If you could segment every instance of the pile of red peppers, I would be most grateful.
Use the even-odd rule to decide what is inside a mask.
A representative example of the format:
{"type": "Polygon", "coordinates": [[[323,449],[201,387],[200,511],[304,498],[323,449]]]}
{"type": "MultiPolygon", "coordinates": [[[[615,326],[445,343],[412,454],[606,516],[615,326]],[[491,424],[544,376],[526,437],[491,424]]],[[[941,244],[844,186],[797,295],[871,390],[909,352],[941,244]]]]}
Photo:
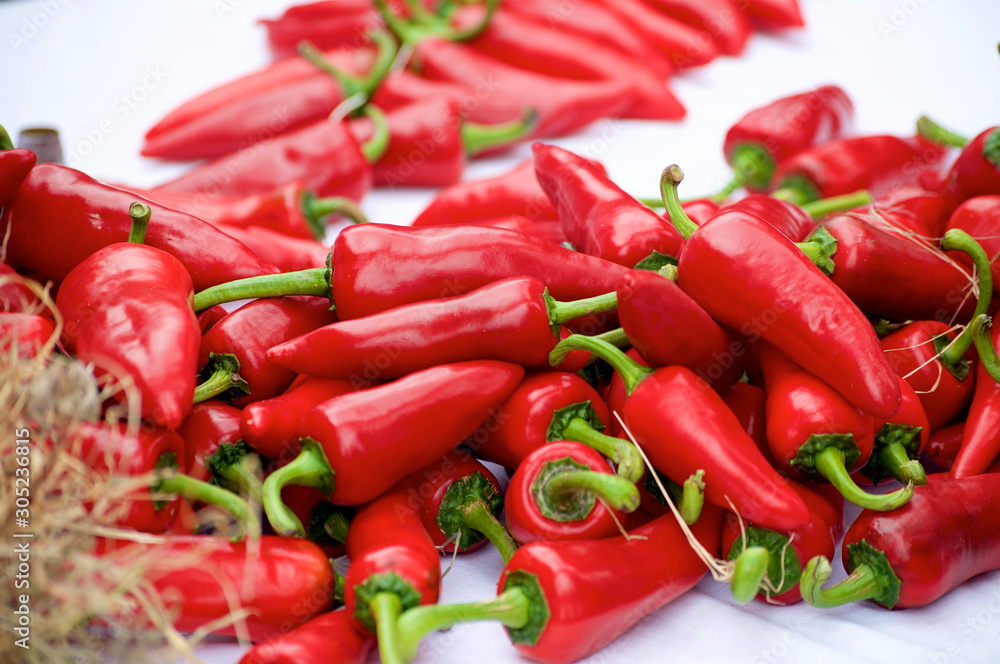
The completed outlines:
{"type": "Polygon", "coordinates": [[[991,325],[1000,232],[1000,127],[966,139],[923,117],[909,135],[851,135],[853,103],[833,84],[786,97],[747,113],[727,132],[722,149],[734,179],[722,192],[682,199],[683,170],[668,164],[660,176],[662,201],[639,201],[614,182],[599,161],[535,140],[531,158],[500,177],[459,182],[466,156],[572,130],[601,116],[672,118],[684,113],[663,82],[674,71],[740,52],[752,29],[801,25],[795,2],[588,2],[553,32],[539,3],[513,0],[481,6],[449,3],[440,15],[415,2],[336,0],[293,7],[265,24],[278,60],[272,67],[189,101],[150,130],[144,153],[165,158],[209,158],[170,183],[148,190],[103,183],[19,149],[0,131],[0,341],[3,354],[46,362],[59,352],[92,364],[100,376],[127,382],[145,423],[137,435],[109,422],[85,424],[80,455],[94,470],[154,478],[126,499],[117,527],[166,535],[159,545],[100,541],[102,556],[127,556],[157,548],[163,561],[196,554],[199,565],[150,575],[174,609],[176,629],[193,632],[228,616],[236,587],[245,617],[220,631],[253,641],[242,663],[364,662],[374,646],[385,664],[419,660],[422,637],[465,620],[499,620],[518,651],[531,660],[556,664],[584,659],[709,575],[730,586],[734,602],[833,606],[866,599],[890,609],[925,606],[977,574],[1000,568],[1000,335],[991,325]],[[496,597],[461,605],[439,604],[442,557],[485,546],[494,546],[504,562],[496,597]],[[355,203],[375,184],[447,185],[409,227],[366,222],[355,203]],[[484,67],[519,91],[470,110],[460,103],[484,67]],[[50,284],[59,315],[44,314],[26,278],[50,284]],[[836,547],[842,547],[847,579],[827,586],[836,547]],[[331,214],[357,221],[320,245],[331,214]],[[215,528],[199,516],[222,509],[237,529],[215,528]],[[253,125],[282,103],[287,127],[253,125]],[[433,137],[428,163],[406,163],[407,155],[433,137]],[[845,500],[863,509],[854,523],[844,523],[845,500]],[[615,62],[642,62],[623,79],[615,62]],[[638,30],[639,39],[622,40],[620,26],[638,30]],[[393,68],[402,44],[409,62],[393,68]]]}

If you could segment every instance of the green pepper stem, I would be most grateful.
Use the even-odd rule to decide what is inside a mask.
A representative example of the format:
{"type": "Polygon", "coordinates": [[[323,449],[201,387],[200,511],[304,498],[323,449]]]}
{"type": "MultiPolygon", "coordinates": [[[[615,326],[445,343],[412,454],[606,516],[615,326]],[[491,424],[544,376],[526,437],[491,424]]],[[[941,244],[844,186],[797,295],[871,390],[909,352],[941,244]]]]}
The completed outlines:
{"type": "Polygon", "coordinates": [[[350,198],[338,196],[320,198],[310,191],[304,190],[301,196],[299,208],[310,230],[317,240],[326,240],[326,218],[333,215],[345,217],[353,223],[367,223],[368,219],[357,203],[350,198]]]}
{"type": "Polygon", "coordinates": [[[569,352],[575,350],[585,350],[607,362],[622,376],[626,387],[626,391],[630,395],[642,380],[653,373],[654,369],[641,365],[628,356],[625,352],[604,340],[577,334],[573,334],[557,344],[550,353],[549,358],[550,365],[558,366],[569,352]]]}
{"type": "Polygon", "coordinates": [[[812,606],[820,608],[830,608],[865,599],[871,599],[879,596],[879,583],[873,569],[865,564],[858,565],[846,579],[826,589],[821,586],[828,581],[833,570],[828,559],[822,556],[816,556],[807,563],[800,577],[799,586],[802,599],[812,606]]]}
{"type": "Polygon", "coordinates": [[[551,297],[546,289],[544,297],[549,314],[549,319],[552,325],[560,325],[594,313],[607,312],[617,308],[617,293],[614,291],[593,297],[570,301],[557,301],[551,297]]]}
{"type": "Polygon", "coordinates": [[[219,304],[245,299],[265,297],[276,297],[290,295],[308,295],[332,297],[331,274],[329,268],[313,268],[305,270],[245,278],[213,286],[195,294],[193,307],[196,314],[219,304]]]}
{"type": "Polygon", "coordinates": [[[830,214],[865,206],[871,203],[872,199],[867,190],[859,190],[852,193],[828,197],[806,203],[801,206],[813,219],[820,219],[830,214]]]}
{"type": "Polygon", "coordinates": [[[398,623],[403,611],[401,598],[396,593],[386,592],[380,592],[373,596],[369,604],[372,615],[375,621],[377,641],[381,664],[403,664],[406,660],[400,656],[399,632],[398,623]]]}
{"type": "Polygon", "coordinates": [[[500,0],[487,0],[484,15],[480,21],[466,29],[460,30],[450,24],[447,17],[440,17],[423,10],[414,13],[415,21],[405,21],[391,11],[385,0],[375,0],[375,5],[385,21],[386,25],[400,40],[404,45],[411,46],[427,37],[436,37],[445,39],[449,41],[466,41],[474,38],[483,32],[488,26],[491,19],[499,4],[500,0]]]}
{"type": "Polygon", "coordinates": [[[910,457],[905,447],[900,442],[889,442],[876,448],[875,453],[878,462],[892,477],[903,483],[910,483],[914,485],[924,485],[928,483],[925,471],[919,461],[910,457]]]}
{"type": "Polygon", "coordinates": [[[652,209],[664,209],[664,204],[662,198],[644,197],[636,197],[636,200],[643,205],[652,209]]]}
{"type": "Polygon", "coordinates": [[[704,506],[704,492],[705,488],[704,477],[704,470],[699,469],[693,474],[685,480],[682,486],[682,497],[679,509],[682,518],[688,526],[693,525],[698,521],[704,506]]]}
{"type": "Polygon", "coordinates": [[[779,188],[771,192],[772,197],[787,201],[797,205],[801,207],[811,202],[821,199],[822,197],[821,193],[813,182],[805,175],[798,174],[786,178],[779,184],[779,188]]]}
{"type": "Polygon", "coordinates": [[[366,101],[389,72],[393,64],[398,48],[390,33],[384,30],[377,30],[368,35],[377,50],[375,60],[368,74],[361,79],[347,74],[331,64],[314,44],[307,40],[300,41],[297,48],[299,55],[324,72],[335,78],[340,85],[342,94],[345,99],[361,93],[366,101]]]}
{"type": "Polygon", "coordinates": [[[189,502],[199,502],[220,507],[232,515],[241,526],[241,533],[233,539],[237,541],[249,533],[254,540],[260,536],[260,523],[246,501],[239,496],[221,487],[181,474],[165,472],[160,474],[150,490],[156,493],[167,493],[177,495],[189,502]]]}
{"type": "Polygon", "coordinates": [[[196,386],[193,397],[193,403],[197,404],[220,395],[235,387],[239,392],[249,393],[248,383],[239,375],[240,363],[234,354],[215,354],[210,357],[209,362],[214,364],[211,375],[203,382],[196,386]]]}
{"type": "Polygon", "coordinates": [[[833,446],[822,449],[815,456],[815,468],[817,472],[833,485],[845,499],[863,508],[878,511],[891,511],[907,503],[912,496],[914,488],[912,482],[898,490],[883,495],[867,493],[860,488],[851,477],[845,463],[846,456],[843,450],[833,446]]]}
{"type": "Polygon", "coordinates": [[[979,358],[980,363],[994,381],[1000,383],[1000,359],[992,342],[990,331],[992,325],[990,317],[986,315],[981,315],[974,318],[970,326],[972,330],[972,336],[979,358]]]}
{"type": "Polygon", "coordinates": [[[594,338],[607,342],[620,349],[626,349],[631,347],[631,342],[628,338],[623,328],[619,327],[594,336],[594,338]]]}
{"type": "Polygon", "coordinates": [[[459,515],[462,524],[485,535],[496,547],[500,553],[505,565],[509,562],[519,546],[504,526],[493,513],[488,505],[482,500],[477,500],[468,504],[459,515]]]}
{"type": "Polygon", "coordinates": [[[130,205],[129,213],[131,220],[130,232],[127,241],[129,243],[144,244],[151,217],[151,208],[137,201],[130,205]]]}
{"type": "Polygon", "coordinates": [[[368,164],[374,164],[383,156],[388,148],[390,140],[390,130],[384,113],[374,105],[369,104],[364,107],[363,113],[373,121],[374,131],[372,136],[359,147],[368,164]]]}
{"type": "Polygon", "coordinates": [[[590,493],[604,500],[612,509],[625,512],[632,512],[638,507],[640,500],[638,490],[634,483],[619,476],[608,473],[586,470],[581,470],[555,474],[548,478],[545,487],[553,502],[557,504],[582,492],[590,493]]]}
{"type": "Polygon", "coordinates": [[[686,241],[699,228],[690,218],[684,210],[678,195],[677,188],[684,176],[683,172],[678,165],[670,165],[663,170],[660,180],[660,188],[666,212],[671,222],[686,241]]]}
{"type": "MultiPolygon", "coordinates": [[[[940,244],[943,251],[957,250],[962,251],[970,256],[975,266],[979,294],[973,318],[987,313],[993,295],[993,283],[989,258],[979,243],[963,230],[956,228],[952,228],[945,233],[940,244]]],[[[971,326],[967,326],[948,346],[941,354],[941,361],[947,364],[952,364],[961,360],[973,345],[971,326]]]]}
{"type": "Polygon", "coordinates": [[[297,485],[317,488],[328,497],[332,494],[335,487],[335,472],[330,465],[320,444],[310,438],[303,438],[301,444],[301,452],[294,460],[270,474],[264,481],[262,492],[262,503],[269,522],[278,535],[305,537],[307,532],[300,520],[281,500],[281,489],[287,485],[297,485]]]}
{"type": "Polygon", "coordinates": [[[730,587],[731,593],[736,603],[742,606],[751,602],[758,593],[762,583],[767,575],[770,559],[770,553],[766,547],[758,546],[751,546],[741,552],[734,562],[733,575],[730,581],[730,587]]]}
{"type": "Polygon", "coordinates": [[[9,134],[5,128],[0,124],[0,151],[3,151],[15,149],[15,146],[9,134]]]}
{"type": "Polygon", "coordinates": [[[521,118],[506,122],[489,125],[465,121],[461,125],[460,130],[462,142],[467,154],[473,156],[485,151],[494,149],[512,144],[523,139],[531,133],[537,123],[538,113],[533,109],[527,109],[521,118]]]}
{"type": "Polygon", "coordinates": [[[582,443],[594,449],[609,459],[615,464],[618,476],[636,484],[641,479],[645,471],[645,467],[642,458],[637,449],[633,444],[626,440],[604,434],[594,429],[588,421],[582,418],[573,417],[561,431],[563,439],[582,443]]]}
{"type": "Polygon", "coordinates": [[[249,455],[238,463],[220,470],[217,474],[219,481],[232,490],[242,495],[250,496],[259,502],[262,500],[263,483],[259,474],[255,468],[259,470],[259,457],[249,455]]]}
{"type": "Polygon", "coordinates": [[[350,524],[350,521],[344,513],[339,511],[333,511],[324,519],[322,528],[325,534],[332,539],[345,544],[350,524]]]}
{"type": "Polygon", "coordinates": [[[969,139],[944,128],[926,116],[921,116],[917,121],[916,126],[918,134],[927,139],[938,144],[952,147],[963,148],[969,141],[969,139]]]}
{"type": "Polygon", "coordinates": [[[529,622],[531,601],[521,589],[516,587],[504,591],[494,599],[482,602],[459,604],[442,604],[419,606],[404,612],[397,622],[399,652],[405,663],[415,659],[420,641],[432,632],[446,629],[460,623],[488,620],[497,621],[509,628],[519,629],[529,622]]]}

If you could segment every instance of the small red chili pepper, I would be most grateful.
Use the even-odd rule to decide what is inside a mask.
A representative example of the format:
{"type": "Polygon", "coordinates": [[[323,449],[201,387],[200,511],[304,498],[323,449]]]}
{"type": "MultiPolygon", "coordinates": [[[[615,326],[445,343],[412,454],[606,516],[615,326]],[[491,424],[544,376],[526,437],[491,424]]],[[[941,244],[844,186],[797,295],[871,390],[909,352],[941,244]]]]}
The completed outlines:
{"type": "Polygon", "coordinates": [[[735,4],[749,17],[758,29],[769,31],[800,27],[805,26],[798,0],[741,0],[735,4]]]}
{"type": "Polygon", "coordinates": [[[0,311],[0,354],[8,356],[15,348],[19,357],[26,358],[32,358],[37,357],[41,354],[50,355],[55,346],[56,339],[55,328],[51,319],[45,315],[22,312],[16,312],[0,311]]]}
{"type": "Polygon", "coordinates": [[[462,361],[491,359],[515,363],[530,368],[548,368],[548,354],[559,340],[558,326],[596,311],[606,311],[616,306],[615,293],[573,302],[558,302],[551,298],[542,282],[532,277],[513,277],[488,284],[463,295],[400,306],[386,311],[326,325],[271,348],[267,353],[268,361],[291,371],[335,378],[359,378],[371,367],[377,367],[379,378],[393,379],[438,365],[462,361]]]}
{"type": "Polygon", "coordinates": [[[928,419],[918,395],[901,376],[899,380],[903,396],[902,405],[899,412],[887,421],[876,421],[873,451],[870,460],[859,472],[874,483],[891,476],[903,484],[911,481],[916,485],[926,484],[927,480],[925,471],[918,458],[927,445],[930,434],[928,419]]]}
{"type": "Polygon", "coordinates": [[[240,441],[240,422],[243,411],[215,399],[196,404],[177,432],[185,440],[185,452],[183,467],[188,475],[198,480],[207,481],[211,479],[213,474],[211,457],[219,450],[220,446],[227,444],[231,446],[240,441]]]}
{"type": "Polygon", "coordinates": [[[519,215],[532,219],[559,219],[559,213],[539,184],[535,174],[533,158],[519,163],[516,167],[500,175],[460,182],[439,191],[429,205],[413,220],[413,227],[458,223],[470,223],[483,219],[506,215],[519,215]]]}
{"type": "Polygon", "coordinates": [[[630,359],[625,353],[605,342],[575,334],[559,343],[551,355],[554,362],[567,350],[583,349],[608,362],[623,378],[628,396],[624,404],[624,424],[655,468],[679,485],[699,470],[704,470],[705,498],[718,506],[734,505],[739,513],[768,527],[793,528],[805,523],[808,517],[805,505],[764,457],[720,396],[704,381],[687,368],[677,365],[658,369],[644,367],[630,359]]]}
{"type": "Polygon", "coordinates": [[[887,195],[880,196],[873,206],[868,210],[868,214],[880,222],[901,229],[909,230],[921,238],[933,239],[943,236],[948,220],[949,205],[947,199],[942,195],[924,190],[921,186],[901,186],[887,195]]]}
{"type": "Polygon", "coordinates": [[[691,369],[720,393],[739,380],[744,372],[748,353],[741,339],[734,333],[718,325],[707,312],[703,309],[675,283],[664,276],[644,270],[635,270],[623,278],[617,290],[618,314],[622,327],[632,345],[650,366],[659,367],[681,365],[691,369]]]}
{"type": "Polygon", "coordinates": [[[890,417],[900,406],[901,395],[890,364],[871,325],[847,296],[789,240],[757,216],[738,210],[722,211],[699,228],[688,222],[677,198],[676,186],[684,176],[675,165],[663,170],[663,194],[671,218],[687,238],[678,269],[678,284],[718,322],[740,332],[752,342],[760,338],[772,344],[809,372],[820,376],[855,405],[877,417],[890,417]]]}
{"type": "MultiPolygon", "coordinates": [[[[192,100],[169,114],[147,133],[141,152],[144,156],[176,160],[214,159],[238,152],[245,161],[253,155],[247,148],[299,130],[329,116],[340,103],[355,94],[368,96],[388,71],[395,57],[396,47],[393,38],[383,31],[371,34],[376,53],[366,75],[361,79],[343,71],[358,68],[350,66],[357,55],[349,51],[331,54],[337,63],[329,64],[326,55],[313,48],[307,52],[312,60],[278,62],[266,69],[229,82],[192,100]]],[[[341,140],[327,145],[332,148],[344,147],[341,140]]],[[[316,140],[326,134],[313,132],[311,136],[316,140]]],[[[253,168],[243,160],[243,168],[253,168]]],[[[308,147],[306,138],[299,146],[308,147]]]]}
{"type": "Polygon", "coordinates": [[[283,273],[325,266],[331,249],[330,247],[312,238],[307,239],[290,236],[268,228],[252,226],[246,227],[231,227],[220,225],[219,229],[228,235],[238,240],[253,251],[262,261],[275,266],[283,273]]]}
{"type": "Polygon", "coordinates": [[[303,450],[296,459],[269,475],[264,486],[264,506],[270,522],[277,532],[287,534],[302,533],[302,527],[280,502],[280,489],[288,483],[319,487],[335,505],[357,505],[374,498],[405,476],[431,463],[474,432],[514,389],[523,376],[523,369],[516,365],[494,361],[477,361],[437,366],[380,386],[330,399],[313,408],[303,416],[298,431],[303,450]],[[449,417],[442,419],[440,412],[449,412],[449,417]]]}
{"type": "Polygon", "coordinates": [[[505,229],[462,225],[415,228],[383,224],[362,224],[346,228],[335,238],[331,269],[311,270],[264,279],[242,280],[196,294],[194,305],[196,312],[223,302],[252,297],[274,296],[281,294],[310,294],[331,297],[340,320],[358,318],[407,304],[463,294],[501,279],[512,277],[535,277],[545,284],[553,298],[564,301],[579,300],[612,292],[629,268],[551,244],[545,240],[505,229]]]}
{"type": "Polygon", "coordinates": [[[718,552],[722,511],[712,507],[689,529],[681,529],[672,513],[664,515],[622,537],[584,541],[537,541],[521,547],[503,570],[496,600],[474,604],[419,607],[403,614],[398,623],[397,656],[404,662],[414,659],[421,638],[430,631],[463,621],[488,619],[501,621],[514,645],[523,657],[548,664],[569,664],[605,648],[637,622],[692,589],[708,570],[692,541],[710,556],[718,552]]]}
{"type": "Polygon", "coordinates": [[[1000,567],[1000,503],[996,499],[1000,486],[1000,473],[959,479],[943,479],[917,488],[911,501],[901,509],[886,513],[863,511],[846,532],[843,544],[842,558],[849,576],[834,586],[822,588],[832,573],[828,558],[815,558],[806,566],[799,584],[803,597],[812,606],[831,607],[867,598],[887,608],[913,608],[927,605],[974,576],[1000,567]]]}
{"type": "MultiPolygon", "coordinates": [[[[417,186],[440,187],[456,183],[462,178],[469,157],[485,152],[512,145],[530,132],[534,117],[530,109],[522,117],[506,123],[487,125],[464,121],[461,116],[461,107],[455,100],[445,97],[431,97],[385,112],[390,139],[386,150],[373,166],[374,184],[384,186],[417,186]]],[[[350,129],[358,142],[363,144],[372,138],[375,128],[370,120],[359,119],[350,122],[350,129]]]]}
{"type": "Polygon", "coordinates": [[[599,0],[599,4],[607,10],[612,11],[628,24],[630,31],[647,40],[677,68],[693,67],[705,64],[717,58],[721,53],[718,44],[712,39],[706,38],[702,31],[682,21],[658,11],[640,0],[599,0]]]}
{"type": "MultiPolygon", "coordinates": [[[[1000,252],[1000,243],[997,231],[1000,227],[1000,195],[983,195],[969,198],[962,202],[952,213],[948,219],[945,228],[950,229],[955,228],[963,230],[979,242],[989,259],[990,271],[995,285],[1000,285],[1000,261],[997,256],[1000,252]]],[[[955,259],[971,267],[972,263],[968,256],[958,254],[955,259]]]]}
{"type": "Polygon", "coordinates": [[[264,26],[272,55],[278,58],[296,56],[299,44],[303,41],[309,41],[321,49],[328,50],[336,47],[357,45],[358,40],[374,31],[383,24],[380,12],[367,0],[325,0],[290,6],[277,18],[258,20],[258,24],[264,26]]]}
{"type": "Polygon", "coordinates": [[[6,130],[0,125],[0,208],[4,207],[13,196],[37,162],[37,155],[29,149],[15,149],[6,130]]]}
{"type": "Polygon", "coordinates": [[[633,482],[615,475],[602,455],[584,444],[570,441],[553,441],[530,452],[518,466],[510,480],[504,499],[507,527],[514,539],[523,544],[537,540],[584,540],[611,537],[619,530],[622,513],[635,511],[640,501],[638,490],[633,482]]]}
{"type": "Polygon", "coordinates": [[[843,501],[839,494],[830,499],[799,483],[793,482],[789,484],[803,500],[809,509],[810,519],[805,525],[788,531],[777,531],[758,527],[752,524],[743,525],[733,513],[727,513],[723,523],[722,549],[736,565],[731,585],[737,603],[745,604],[755,597],[770,604],[787,605],[801,601],[798,584],[803,565],[816,556],[832,558],[843,531],[843,501]]]}
{"type": "Polygon", "coordinates": [[[355,628],[347,611],[342,609],[320,614],[290,631],[277,635],[259,643],[248,650],[239,661],[239,664],[365,664],[374,641],[360,634],[355,628]]]}
{"type": "Polygon", "coordinates": [[[926,117],[921,117],[917,124],[918,131],[921,135],[942,145],[960,147],[961,151],[942,180],[939,192],[947,198],[953,208],[963,201],[975,196],[1000,194],[1000,127],[991,127],[982,131],[970,140],[956,135],[935,124],[926,117]]]}
{"type": "Polygon", "coordinates": [[[766,393],[764,389],[749,383],[738,381],[727,390],[720,393],[725,403],[736,416],[763,455],[770,461],[770,451],[767,444],[766,431],[766,393]]]}
{"type": "Polygon", "coordinates": [[[199,219],[146,200],[131,193],[102,184],[79,171],[54,164],[40,164],[32,170],[12,200],[4,207],[1,225],[8,235],[6,262],[39,272],[58,282],[87,257],[110,244],[121,241],[128,235],[131,222],[128,212],[131,203],[138,201],[150,208],[155,221],[147,233],[146,244],[171,254],[186,268],[197,290],[235,279],[278,272],[276,268],[262,263],[250,249],[199,219]],[[66,239],[53,245],[53,237],[66,239]]]}
{"type": "Polygon", "coordinates": [[[739,2],[732,0],[644,0],[647,4],[662,13],[675,18],[701,31],[708,33],[719,47],[720,52],[725,55],[735,56],[742,53],[748,40],[754,29],[750,19],[738,8],[739,2]]]}
{"type": "Polygon", "coordinates": [[[12,267],[4,263],[0,263],[0,312],[26,312],[30,313],[37,312],[37,307],[44,306],[37,293],[26,283],[26,279],[12,267]]]}
{"type": "Polygon", "coordinates": [[[240,374],[250,387],[250,394],[231,400],[234,406],[243,407],[253,402],[274,397],[282,393],[295,380],[295,373],[268,361],[266,354],[269,348],[336,320],[336,315],[330,311],[328,300],[312,297],[281,297],[255,300],[232,312],[217,323],[201,338],[198,361],[201,367],[208,362],[210,354],[234,354],[239,360],[240,374]]]}
{"type": "MultiPolygon", "coordinates": [[[[992,355],[984,348],[978,353],[979,357],[974,388],[959,448],[950,467],[950,475],[956,479],[981,474],[1000,453],[1000,389],[1000,385],[991,374],[989,364],[992,355]]],[[[982,342],[995,350],[1000,344],[1000,327],[991,328],[987,334],[986,329],[980,327],[973,332],[983,336],[982,342]]],[[[977,348],[982,348],[982,344],[977,342],[977,348]]]]}
{"type": "Polygon", "coordinates": [[[963,439],[966,422],[962,421],[941,428],[931,433],[922,455],[935,466],[941,469],[947,470],[951,468],[959,450],[963,439]]]}
{"type": "Polygon", "coordinates": [[[245,542],[233,543],[214,537],[174,535],[161,542],[145,543],[99,540],[98,549],[106,559],[126,561],[135,556],[143,562],[144,574],[163,599],[168,610],[175,616],[173,627],[182,632],[194,632],[214,622],[223,620],[235,609],[247,609],[249,614],[236,623],[217,628],[212,632],[228,636],[239,636],[244,625],[251,641],[258,642],[281,634],[333,608],[334,572],[327,558],[320,548],[308,541],[270,536],[263,536],[251,546],[245,542]]]}
{"type": "Polygon", "coordinates": [[[660,254],[674,258],[680,255],[683,240],[675,228],[652,210],[639,202],[616,185],[600,170],[591,168],[591,161],[556,146],[536,143],[532,146],[536,177],[557,210],[567,239],[580,251],[628,267],[633,267],[656,251],[660,254]]]}
{"type": "Polygon", "coordinates": [[[488,539],[495,545],[506,564],[518,546],[499,519],[504,503],[500,483],[490,470],[464,450],[457,449],[448,452],[436,461],[409,476],[408,480],[420,507],[420,516],[425,529],[433,542],[443,553],[464,552],[477,548],[488,539]]]}
{"type": "Polygon", "coordinates": [[[723,152],[727,162],[734,170],[734,180],[716,196],[723,198],[736,189],[742,186],[752,191],[767,191],[770,187],[775,169],[779,163],[808,148],[840,136],[852,121],[854,109],[851,99],[841,87],[828,85],[808,91],[780,98],[746,113],[727,130],[723,146],[723,152]]]}

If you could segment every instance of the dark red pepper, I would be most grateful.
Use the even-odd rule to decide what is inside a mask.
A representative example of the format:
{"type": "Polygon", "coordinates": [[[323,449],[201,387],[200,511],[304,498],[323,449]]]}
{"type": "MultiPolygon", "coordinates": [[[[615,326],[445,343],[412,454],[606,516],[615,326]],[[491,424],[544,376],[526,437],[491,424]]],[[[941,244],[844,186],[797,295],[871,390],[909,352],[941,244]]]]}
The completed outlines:
{"type": "Polygon", "coordinates": [[[766,393],[764,389],[756,385],[741,381],[737,381],[732,387],[720,394],[726,404],[738,419],[764,456],[770,460],[770,451],[767,445],[766,432],[766,393]]]}
{"type": "Polygon", "coordinates": [[[675,18],[701,31],[708,33],[718,46],[721,54],[735,56],[741,54],[754,28],[750,20],[738,7],[740,0],[644,0],[645,3],[662,13],[675,18]]]}
{"type": "Polygon", "coordinates": [[[962,421],[941,428],[931,433],[923,452],[923,456],[937,468],[945,470],[950,469],[961,446],[966,422],[962,421]]]}
{"type": "Polygon", "coordinates": [[[769,31],[800,27],[805,26],[798,0],[741,0],[735,3],[753,22],[758,29],[769,31]]]}
{"type": "Polygon", "coordinates": [[[364,664],[368,661],[368,654],[374,641],[360,634],[353,625],[350,615],[345,609],[320,614],[290,631],[277,635],[259,643],[248,650],[239,661],[239,664],[364,664]]]}

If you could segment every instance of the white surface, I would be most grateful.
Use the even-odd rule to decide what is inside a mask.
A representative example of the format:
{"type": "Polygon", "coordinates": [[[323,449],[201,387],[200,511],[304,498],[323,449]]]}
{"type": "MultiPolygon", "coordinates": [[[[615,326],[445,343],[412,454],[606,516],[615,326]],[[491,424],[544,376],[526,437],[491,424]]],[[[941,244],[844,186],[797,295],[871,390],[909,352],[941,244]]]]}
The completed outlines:
{"type": "MultiPolygon", "coordinates": [[[[716,190],[730,177],[719,150],[726,127],[746,111],[780,96],[827,83],[841,84],[856,102],[856,132],[909,133],[918,115],[926,113],[960,133],[971,135],[1000,121],[1000,2],[945,2],[941,0],[802,0],[808,29],[776,36],[754,35],[743,57],[722,59],[675,79],[674,88],[690,112],[683,122],[604,121],[578,135],[553,141],[602,160],[615,180],[636,195],[656,195],[659,172],[669,163],[679,163],[687,174],[683,196],[716,190]]],[[[142,159],[138,155],[142,134],[168,109],[207,88],[267,62],[264,33],[253,21],[280,13],[286,2],[275,0],[153,0],[148,2],[60,0],[0,1],[0,120],[13,136],[26,127],[47,124],[60,129],[69,164],[99,178],[148,186],[167,179],[183,168],[142,159]]],[[[1000,657],[1000,572],[978,577],[947,597],[923,609],[891,612],[869,604],[819,612],[808,607],[733,606],[726,588],[707,579],[693,591],[656,614],[586,662],[799,662],[848,664],[858,662],[996,662],[1000,657]]],[[[522,662],[498,625],[464,625],[424,642],[419,662],[522,662]]],[[[443,602],[480,600],[493,596],[502,561],[494,550],[488,548],[461,558],[444,582],[443,602]]],[[[374,221],[408,223],[431,197],[431,191],[375,191],[362,205],[374,221]]],[[[473,164],[469,178],[500,172],[529,153],[524,146],[507,156],[473,164]]],[[[206,661],[221,664],[237,662],[241,648],[228,643],[213,643],[200,651],[206,661]]]]}

